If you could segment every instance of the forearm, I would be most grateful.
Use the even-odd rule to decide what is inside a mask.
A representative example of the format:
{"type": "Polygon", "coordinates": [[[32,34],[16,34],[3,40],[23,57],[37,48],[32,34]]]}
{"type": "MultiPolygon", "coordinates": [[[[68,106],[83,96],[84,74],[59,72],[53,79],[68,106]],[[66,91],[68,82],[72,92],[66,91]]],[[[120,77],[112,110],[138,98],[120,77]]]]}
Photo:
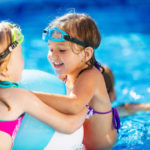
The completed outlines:
{"type": "Polygon", "coordinates": [[[62,95],[50,94],[37,92],[33,92],[38,98],[48,105],[51,106],[57,110],[64,113],[71,114],[76,114],[81,111],[84,107],[84,105],[82,106],[78,99],[74,97],[62,95]]]}
{"type": "Polygon", "coordinates": [[[125,105],[125,109],[130,112],[143,111],[150,111],[150,104],[146,104],[140,103],[142,104],[138,103],[140,104],[136,103],[128,103],[126,104],[125,105]]]}
{"type": "Polygon", "coordinates": [[[45,123],[54,129],[60,132],[66,133],[68,134],[72,133],[76,130],[81,127],[85,119],[86,114],[87,110],[86,107],[77,114],[75,115],[71,115],[62,113],[58,111],[47,105],[41,101],[35,96],[29,93],[26,93],[26,97],[25,95],[22,100],[24,104],[23,107],[23,112],[26,112],[32,116],[45,123]],[[33,108],[34,105],[34,110],[33,108]]]}
{"type": "Polygon", "coordinates": [[[55,129],[57,130],[64,133],[70,134],[74,132],[82,126],[85,120],[86,114],[87,114],[87,110],[85,107],[83,110],[76,115],[70,115],[68,116],[67,114],[66,118],[66,122],[64,119],[62,124],[61,122],[61,127],[59,123],[59,126],[55,129]]]}

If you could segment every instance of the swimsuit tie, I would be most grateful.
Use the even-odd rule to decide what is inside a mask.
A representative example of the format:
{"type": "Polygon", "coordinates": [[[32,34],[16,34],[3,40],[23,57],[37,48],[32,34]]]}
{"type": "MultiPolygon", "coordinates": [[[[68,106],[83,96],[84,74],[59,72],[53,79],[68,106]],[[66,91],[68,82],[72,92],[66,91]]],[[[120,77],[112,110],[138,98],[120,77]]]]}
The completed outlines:
{"type": "Polygon", "coordinates": [[[118,134],[120,132],[118,131],[120,127],[120,120],[118,112],[116,108],[112,108],[113,118],[113,126],[117,131],[118,134]]]}
{"type": "Polygon", "coordinates": [[[4,81],[0,81],[0,88],[8,88],[13,87],[18,88],[19,86],[19,84],[15,82],[4,81]]]}

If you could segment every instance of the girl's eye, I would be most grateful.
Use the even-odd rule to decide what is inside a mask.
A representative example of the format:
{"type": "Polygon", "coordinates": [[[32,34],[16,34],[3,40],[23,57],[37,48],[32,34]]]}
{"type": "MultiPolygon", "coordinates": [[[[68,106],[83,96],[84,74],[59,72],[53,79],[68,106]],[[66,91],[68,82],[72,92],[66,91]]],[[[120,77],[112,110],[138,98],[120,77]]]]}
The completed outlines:
{"type": "Polygon", "coordinates": [[[49,49],[49,52],[53,52],[53,49],[49,49]]]}
{"type": "Polygon", "coordinates": [[[67,50],[62,49],[60,50],[59,51],[63,53],[64,52],[67,50]]]}

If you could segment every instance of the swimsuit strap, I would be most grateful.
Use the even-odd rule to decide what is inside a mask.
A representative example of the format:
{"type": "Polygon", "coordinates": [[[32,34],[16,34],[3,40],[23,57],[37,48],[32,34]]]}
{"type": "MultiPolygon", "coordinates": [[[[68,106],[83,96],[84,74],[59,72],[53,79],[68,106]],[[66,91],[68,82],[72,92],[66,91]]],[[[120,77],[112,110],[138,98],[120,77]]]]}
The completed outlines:
{"type": "Polygon", "coordinates": [[[88,113],[86,114],[88,114],[92,111],[93,116],[95,114],[107,114],[113,111],[112,108],[110,111],[106,112],[98,112],[93,109],[93,108],[88,105],[86,105],[87,109],[88,109],[88,113]]]}
{"type": "Polygon", "coordinates": [[[101,71],[99,66],[96,62],[95,64],[95,67],[100,71],[101,71]]]}
{"type": "Polygon", "coordinates": [[[19,84],[15,82],[5,81],[0,81],[0,88],[8,88],[13,87],[18,88],[19,86],[19,84]]]}
{"type": "Polygon", "coordinates": [[[105,70],[103,66],[100,64],[97,63],[99,62],[95,62],[95,64],[94,64],[97,69],[103,74],[105,70]]]}

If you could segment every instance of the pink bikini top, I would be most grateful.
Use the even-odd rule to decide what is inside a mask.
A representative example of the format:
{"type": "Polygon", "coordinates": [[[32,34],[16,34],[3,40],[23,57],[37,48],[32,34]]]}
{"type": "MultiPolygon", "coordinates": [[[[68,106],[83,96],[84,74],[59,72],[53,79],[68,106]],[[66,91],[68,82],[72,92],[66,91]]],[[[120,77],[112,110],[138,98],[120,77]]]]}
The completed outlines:
{"type": "Polygon", "coordinates": [[[12,137],[13,140],[13,142],[16,135],[21,124],[22,120],[24,116],[24,114],[20,116],[17,120],[5,121],[0,120],[0,131],[4,132],[8,134],[12,137]]]}
{"type": "MultiPolygon", "coordinates": [[[[11,135],[13,142],[16,135],[21,124],[22,120],[24,116],[24,114],[22,114],[18,119],[14,120],[0,120],[0,131],[4,132],[10,135],[10,137],[11,135]]],[[[8,88],[13,87],[18,88],[19,86],[19,84],[14,82],[6,81],[0,81],[0,88],[8,88]]]]}

